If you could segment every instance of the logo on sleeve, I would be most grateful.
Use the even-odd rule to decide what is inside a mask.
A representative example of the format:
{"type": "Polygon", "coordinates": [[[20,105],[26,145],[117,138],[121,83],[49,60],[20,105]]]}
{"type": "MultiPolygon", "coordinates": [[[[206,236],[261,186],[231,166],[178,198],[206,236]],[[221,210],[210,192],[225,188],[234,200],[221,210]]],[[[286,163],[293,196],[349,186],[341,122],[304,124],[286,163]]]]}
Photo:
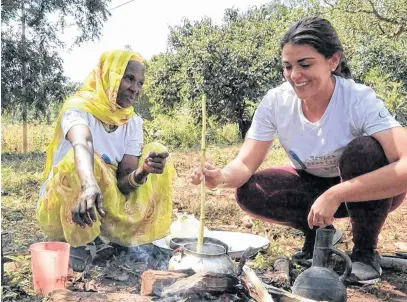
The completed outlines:
{"type": "Polygon", "coordinates": [[[382,118],[384,118],[390,115],[389,111],[386,109],[384,109],[379,112],[379,116],[382,118]]]}

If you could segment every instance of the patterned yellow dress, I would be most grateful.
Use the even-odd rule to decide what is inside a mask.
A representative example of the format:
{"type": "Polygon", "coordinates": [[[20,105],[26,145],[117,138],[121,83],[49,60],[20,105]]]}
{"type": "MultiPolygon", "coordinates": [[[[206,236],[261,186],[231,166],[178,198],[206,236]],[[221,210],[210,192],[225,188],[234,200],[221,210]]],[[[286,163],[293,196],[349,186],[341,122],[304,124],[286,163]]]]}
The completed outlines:
{"type": "MultiPolygon", "coordinates": [[[[124,126],[134,114],[134,108],[120,108],[116,103],[117,92],[126,67],[129,60],[143,61],[138,54],[127,51],[106,52],[102,55],[96,68],[87,78],[81,89],[73,96],[66,100],[58,118],[54,136],[47,150],[47,159],[44,172],[44,189],[37,206],[36,216],[43,231],[53,240],[64,240],[75,247],[87,244],[101,234],[108,238],[111,242],[126,246],[144,244],[166,236],[169,232],[172,208],[172,180],[175,174],[175,170],[170,160],[167,161],[163,174],[150,174],[146,183],[130,194],[124,195],[118,190],[116,175],[117,165],[109,164],[104,161],[99,154],[95,153],[94,158],[94,174],[103,195],[103,205],[106,215],[101,221],[99,216],[96,222],[90,227],[82,228],[72,222],[71,211],[76,204],[81,189],[79,177],[75,167],[74,154],[71,148],[58,163],[52,164],[55,154],[64,139],[60,124],[63,113],[70,109],[79,109],[91,114],[106,125],[124,126]]],[[[151,143],[143,146],[141,158],[145,157],[150,151],[162,152],[166,148],[159,143],[151,143]]]]}

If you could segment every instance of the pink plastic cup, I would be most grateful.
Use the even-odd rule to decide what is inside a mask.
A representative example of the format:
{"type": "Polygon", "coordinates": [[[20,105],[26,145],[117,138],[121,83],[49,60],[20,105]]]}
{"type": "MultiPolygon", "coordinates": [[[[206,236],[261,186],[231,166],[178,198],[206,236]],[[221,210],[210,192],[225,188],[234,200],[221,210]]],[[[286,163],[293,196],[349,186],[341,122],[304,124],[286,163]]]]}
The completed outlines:
{"type": "Polygon", "coordinates": [[[45,295],[55,290],[66,288],[69,264],[70,246],[68,243],[60,242],[41,242],[30,245],[30,248],[32,265],[33,283],[35,293],[45,295]]]}

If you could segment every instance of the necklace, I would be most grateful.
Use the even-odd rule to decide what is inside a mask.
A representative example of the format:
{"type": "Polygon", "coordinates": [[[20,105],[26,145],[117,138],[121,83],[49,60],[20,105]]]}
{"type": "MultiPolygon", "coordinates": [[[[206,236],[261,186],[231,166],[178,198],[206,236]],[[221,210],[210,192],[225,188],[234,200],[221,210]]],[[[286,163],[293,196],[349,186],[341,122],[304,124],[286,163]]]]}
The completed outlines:
{"type": "Polygon", "coordinates": [[[103,127],[107,133],[111,133],[115,131],[118,127],[119,126],[113,125],[109,125],[102,122],[103,127]]]}

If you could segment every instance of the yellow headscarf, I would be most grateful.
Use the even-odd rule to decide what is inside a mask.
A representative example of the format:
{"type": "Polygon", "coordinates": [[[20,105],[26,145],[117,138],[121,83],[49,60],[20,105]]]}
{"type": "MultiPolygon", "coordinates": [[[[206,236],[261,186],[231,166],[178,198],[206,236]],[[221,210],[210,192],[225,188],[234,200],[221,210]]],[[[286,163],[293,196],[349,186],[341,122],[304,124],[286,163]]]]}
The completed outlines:
{"type": "Polygon", "coordinates": [[[70,109],[79,109],[91,114],[96,118],[106,124],[120,126],[127,123],[130,118],[135,114],[132,106],[128,108],[121,108],[116,102],[118,90],[127,65],[130,60],[145,63],[139,54],[130,51],[122,50],[114,50],[102,54],[96,67],[87,77],[82,87],[71,97],[66,100],[57,119],[57,123],[53,137],[46,151],[47,155],[43,177],[47,179],[52,167],[54,153],[58,147],[62,137],[61,118],[66,111],[70,109]]]}

